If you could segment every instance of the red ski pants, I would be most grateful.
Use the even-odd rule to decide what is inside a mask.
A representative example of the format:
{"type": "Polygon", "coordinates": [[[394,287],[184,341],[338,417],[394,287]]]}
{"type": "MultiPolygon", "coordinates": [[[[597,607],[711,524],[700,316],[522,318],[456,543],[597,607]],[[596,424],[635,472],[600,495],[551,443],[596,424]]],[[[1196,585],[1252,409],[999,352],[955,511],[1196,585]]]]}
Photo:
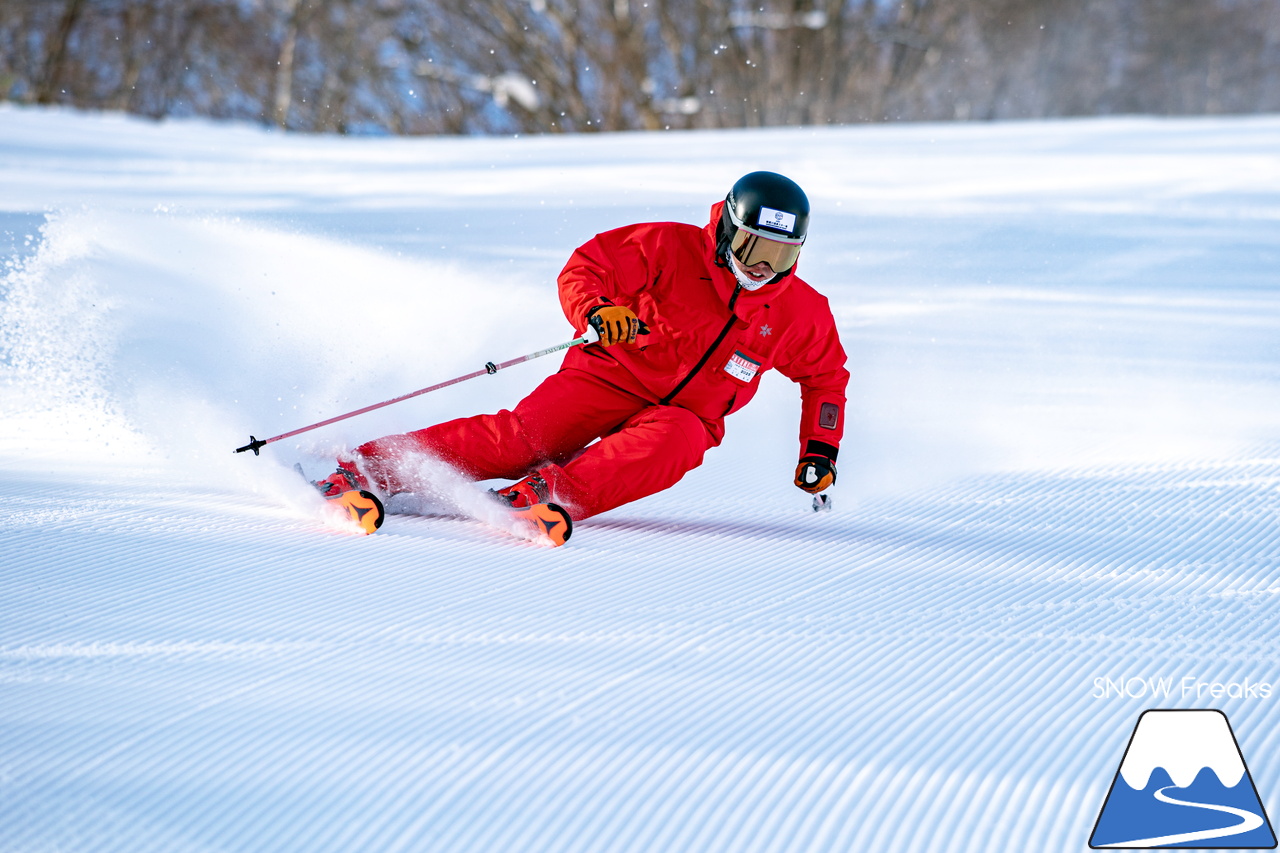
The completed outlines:
{"type": "Polygon", "coordinates": [[[356,448],[361,466],[376,485],[389,493],[413,490],[413,485],[397,475],[397,459],[404,453],[422,452],[444,461],[475,480],[499,478],[517,480],[537,470],[551,489],[551,500],[563,506],[575,520],[586,518],[668,488],[701,463],[706,450],[719,444],[723,434],[723,421],[709,422],[681,407],[655,404],[582,369],[566,368],[549,377],[512,410],[458,419],[403,435],[387,436],[356,448]]]}

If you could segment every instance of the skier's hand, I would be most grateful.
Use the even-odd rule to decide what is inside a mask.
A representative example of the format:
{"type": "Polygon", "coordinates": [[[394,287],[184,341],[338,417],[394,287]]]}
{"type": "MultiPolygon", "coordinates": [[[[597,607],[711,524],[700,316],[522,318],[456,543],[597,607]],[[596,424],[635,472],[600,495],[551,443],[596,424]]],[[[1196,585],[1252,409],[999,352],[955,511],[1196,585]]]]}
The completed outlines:
{"type": "Polygon", "coordinates": [[[633,311],[625,306],[611,305],[604,305],[593,309],[588,315],[588,322],[599,335],[601,345],[608,347],[623,342],[634,344],[642,325],[633,311]]]}
{"type": "Polygon", "coordinates": [[[821,492],[833,485],[836,479],[836,470],[834,461],[826,457],[815,455],[807,455],[801,458],[797,467],[794,481],[796,486],[811,494],[821,492]]]}

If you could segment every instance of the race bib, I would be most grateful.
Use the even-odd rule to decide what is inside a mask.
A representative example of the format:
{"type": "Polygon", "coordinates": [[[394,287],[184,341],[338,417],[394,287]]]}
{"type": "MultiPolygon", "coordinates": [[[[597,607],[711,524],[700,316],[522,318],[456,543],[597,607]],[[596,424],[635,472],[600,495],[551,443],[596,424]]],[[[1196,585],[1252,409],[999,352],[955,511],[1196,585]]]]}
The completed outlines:
{"type": "Polygon", "coordinates": [[[724,367],[725,371],[740,382],[749,383],[754,379],[760,368],[760,363],[747,356],[740,351],[736,351],[724,367]]]}

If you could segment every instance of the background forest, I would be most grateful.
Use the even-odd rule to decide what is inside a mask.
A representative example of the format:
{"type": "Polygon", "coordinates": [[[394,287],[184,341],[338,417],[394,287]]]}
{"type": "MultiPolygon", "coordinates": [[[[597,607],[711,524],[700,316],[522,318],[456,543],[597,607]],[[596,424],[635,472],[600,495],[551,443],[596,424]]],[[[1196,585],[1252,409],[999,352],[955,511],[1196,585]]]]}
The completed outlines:
{"type": "Polygon", "coordinates": [[[0,100],[122,110],[149,116],[203,116],[253,120],[301,131],[414,134],[470,134],[837,124],[902,120],[1000,119],[1141,113],[1164,115],[1280,111],[1280,2],[1273,0],[767,0],[750,3],[707,0],[53,0],[0,0],[0,100]]]}

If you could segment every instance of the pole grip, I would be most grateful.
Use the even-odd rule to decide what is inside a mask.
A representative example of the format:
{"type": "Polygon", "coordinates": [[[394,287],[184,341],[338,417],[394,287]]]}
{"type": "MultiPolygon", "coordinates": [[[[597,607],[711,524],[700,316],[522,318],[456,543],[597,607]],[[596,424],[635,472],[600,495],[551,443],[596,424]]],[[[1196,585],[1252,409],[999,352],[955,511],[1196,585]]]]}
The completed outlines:
{"type": "MultiPolygon", "coordinates": [[[[598,330],[588,322],[587,328],[579,340],[585,340],[585,344],[592,344],[600,341],[600,336],[598,330]]],[[[644,321],[640,320],[638,323],[638,334],[642,335],[646,335],[650,333],[650,329],[644,321]]]]}

